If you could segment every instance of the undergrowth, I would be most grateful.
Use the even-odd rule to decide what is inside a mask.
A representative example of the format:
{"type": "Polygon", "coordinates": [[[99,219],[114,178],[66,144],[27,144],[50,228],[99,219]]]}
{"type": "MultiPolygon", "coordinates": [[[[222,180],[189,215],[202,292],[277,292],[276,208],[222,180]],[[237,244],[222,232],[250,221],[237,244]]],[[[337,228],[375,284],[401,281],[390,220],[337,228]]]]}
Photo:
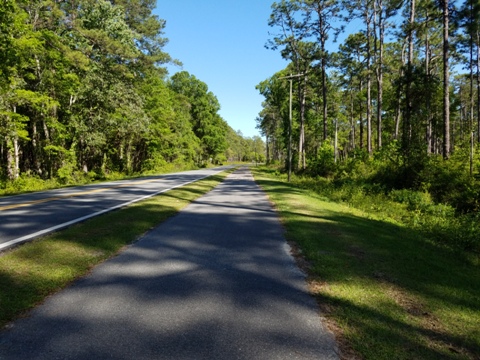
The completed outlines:
{"type": "Polygon", "coordinates": [[[293,176],[292,183],[296,186],[313,191],[333,201],[342,202],[350,206],[376,215],[381,218],[388,218],[419,231],[432,240],[450,246],[480,253],[480,213],[457,214],[454,208],[450,205],[434,203],[428,192],[424,192],[404,189],[400,190],[393,190],[387,193],[379,192],[366,184],[351,183],[347,182],[339,183],[323,178],[314,178],[293,176]]]}
{"type": "Polygon", "coordinates": [[[407,159],[402,154],[398,145],[394,143],[378,152],[372,157],[360,152],[355,157],[334,163],[332,151],[320,153],[322,158],[310,163],[306,171],[292,178],[292,182],[299,187],[311,190],[334,201],[340,201],[353,207],[375,214],[380,217],[391,219],[419,231],[433,241],[455,248],[480,253],[480,149],[474,165],[474,173],[470,174],[467,154],[458,151],[448,160],[444,160],[439,156],[418,154],[407,159]]]}

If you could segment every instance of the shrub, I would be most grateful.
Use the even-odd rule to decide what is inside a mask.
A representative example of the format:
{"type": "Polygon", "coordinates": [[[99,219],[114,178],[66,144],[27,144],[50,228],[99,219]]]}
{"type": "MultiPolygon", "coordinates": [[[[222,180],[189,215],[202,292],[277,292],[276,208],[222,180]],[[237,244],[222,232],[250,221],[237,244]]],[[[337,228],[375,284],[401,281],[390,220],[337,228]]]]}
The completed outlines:
{"type": "Polygon", "coordinates": [[[328,142],[324,142],[318,151],[317,155],[315,159],[309,162],[307,170],[307,173],[312,176],[332,177],[336,170],[336,165],[334,159],[334,149],[332,145],[328,142]]]}
{"type": "Polygon", "coordinates": [[[31,176],[26,174],[22,174],[16,179],[12,181],[7,181],[3,193],[4,195],[11,194],[15,194],[23,192],[30,192],[39,191],[47,189],[55,188],[59,186],[58,182],[54,179],[43,180],[39,177],[35,176],[31,176]]]}
{"type": "Polygon", "coordinates": [[[423,187],[429,191],[434,201],[438,203],[443,203],[451,205],[460,213],[474,212],[480,210],[480,181],[469,175],[469,166],[459,154],[446,161],[438,157],[432,159],[428,167],[422,172],[423,187]]]}
{"type": "Polygon", "coordinates": [[[69,184],[76,183],[77,181],[75,172],[75,168],[74,164],[70,163],[67,163],[58,169],[57,173],[57,177],[58,177],[60,183],[65,184],[69,184]]]}
{"type": "Polygon", "coordinates": [[[428,208],[433,205],[433,203],[430,194],[427,192],[423,192],[406,189],[399,190],[392,190],[389,194],[389,198],[396,202],[405,204],[407,205],[407,209],[412,211],[417,210],[424,211],[428,208]]]}
{"type": "Polygon", "coordinates": [[[334,180],[321,177],[312,178],[307,176],[299,177],[295,176],[292,181],[296,186],[313,191],[333,201],[343,202],[351,206],[376,215],[383,219],[388,218],[405,225],[418,231],[435,242],[464,250],[480,251],[480,213],[471,213],[463,215],[456,215],[455,208],[447,204],[436,204],[429,192],[407,189],[398,189],[387,192],[383,186],[345,178],[341,180],[334,180]]]}

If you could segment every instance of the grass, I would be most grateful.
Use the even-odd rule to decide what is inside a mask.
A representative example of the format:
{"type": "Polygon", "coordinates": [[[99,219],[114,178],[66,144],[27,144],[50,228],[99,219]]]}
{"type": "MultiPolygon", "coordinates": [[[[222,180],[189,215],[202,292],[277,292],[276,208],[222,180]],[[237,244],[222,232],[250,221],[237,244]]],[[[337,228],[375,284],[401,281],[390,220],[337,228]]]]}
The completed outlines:
{"type": "Polygon", "coordinates": [[[296,244],[297,251],[305,260],[310,289],[317,299],[330,327],[336,336],[345,359],[480,359],[480,269],[478,257],[439,245],[425,238],[417,231],[385,217],[381,217],[332,201],[312,191],[291,185],[276,176],[273,170],[256,168],[255,178],[276,205],[285,226],[287,238],[296,244]]]}
{"type": "Polygon", "coordinates": [[[364,181],[337,181],[319,177],[315,178],[307,176],[292,176],[292,183],[297,187],[312,190],[319,194],[324,196],[331,200],[343,203],[355,208],[363,210],[370,214],[375,214],[376,218],[392,220],[416,230],[432,240],[445,246],[480,254],[480,212],[474,212],[463,214],[456,212],[452,206],[445,204],[438,204],[433,201],[431,195],[427,192],[406,189],[386,191],[381,186],[370,184],[364,181]]]}
{"type": "Polygon", "coordinates": [[[63,231],[49,235],[6,252],[0,256],[0,328],[41,302],[48,296],[62,289],[78,278],[85,275],[96,265],[115,255],[125,246],[132,243],[142,235],[176,213],[193,200],[209,191],[222,181],[228,172],[225,172],[135,204],[124,209],[118,210],[73,226],[63,231]]]}

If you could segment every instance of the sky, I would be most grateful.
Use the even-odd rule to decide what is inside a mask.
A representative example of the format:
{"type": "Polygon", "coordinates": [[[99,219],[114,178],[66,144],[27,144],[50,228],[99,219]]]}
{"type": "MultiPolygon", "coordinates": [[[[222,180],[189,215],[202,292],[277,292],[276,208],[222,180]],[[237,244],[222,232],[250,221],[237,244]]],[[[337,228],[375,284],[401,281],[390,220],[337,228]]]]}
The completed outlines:
{"type": "Polygon", "coordinates": [[[273,30],[267,25],[273,0],[157,0],[157,6],[154,13],[166,21],[164,36],[170,40],[164,49],[172,58],[180,60],[183,64],[182,68],[169,66],[170,76],[179,71],[185,70],[208,85],[209,90],[218,98],[221,108],[219,114],[235,131],[240,130],[245,137],[252,137],[260,134],[256,127],[255,120],[261,110],[263,98],[254,87],[288,65],[282,58],[280,52],[267,49],[264,46],[270,37],[268,32],[273,30]]]}

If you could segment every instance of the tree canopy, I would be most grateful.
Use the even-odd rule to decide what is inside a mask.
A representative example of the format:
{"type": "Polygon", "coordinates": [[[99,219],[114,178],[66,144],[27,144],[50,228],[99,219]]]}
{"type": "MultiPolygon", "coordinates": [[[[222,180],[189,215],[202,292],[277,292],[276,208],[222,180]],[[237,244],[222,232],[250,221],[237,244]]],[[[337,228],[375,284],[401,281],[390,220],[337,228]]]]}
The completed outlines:
{"type": "Polygon", "coordinates": [[[114,172],[128,174],[159,170],[169,165],[198,166],[207,163],[243,158],[248,149],[247,140],[233,130],[219,114],[220,105],[214,94],[209,91],[207,85],[192,75],[182,71],[169,78],[166,68],[167,63],[176,63],[164,49],[167,40],[164,35],[165,21],[152,13],[156,4],[154,0],[85,0],[65,1],[43,0],[22,1],[8,0],[0,3],[0,178],[3,182],[17,179],[21,175],[38,177],[42,179],[56,178],[69,182],[86,175],[96,178],[114,172]],[[246,149],[235,148],[241,143],[246,149]]]}
{"type": "Polygon", "coordinates": [[[466,0],[459,2],[424,0],[395,1],[377,0],[335,2],[304,0],[282,0],[273,3],[268,24],[272,27],[271,38],[265,44],[290,62],[286,68],[260,83],[257,88],[265,98],[257,123],[267,140],[268,153],[287,164],[290,146],[296,170],[327,176],[338,176],[346,169],[351,176],[352,168],[361,163],[374,167],[369,176],[371,181],[384,188],[412,188],[432,192],[437,201],[451,201],[446,192],[457,193],[454,203],[459,210],[480,210],[479,176],[480,170],[480,36],[478,23],[480,4],[477,0],[466,0]],[[327,52],[326,41],[337,37],[355,17],[363,24],[344,37],[336,52],[327,52]],[[289,80],[293,80],[293,124],[289,132],[289,80]],[[478,190],[461,195],[454,187],[478,190]],[[292,79],[289,74],[302,75],[292,79]],[[450,177],[457,172],[455,182],[450,177]],[[289,136],[294,136],[290,145],[289,136]]]}

